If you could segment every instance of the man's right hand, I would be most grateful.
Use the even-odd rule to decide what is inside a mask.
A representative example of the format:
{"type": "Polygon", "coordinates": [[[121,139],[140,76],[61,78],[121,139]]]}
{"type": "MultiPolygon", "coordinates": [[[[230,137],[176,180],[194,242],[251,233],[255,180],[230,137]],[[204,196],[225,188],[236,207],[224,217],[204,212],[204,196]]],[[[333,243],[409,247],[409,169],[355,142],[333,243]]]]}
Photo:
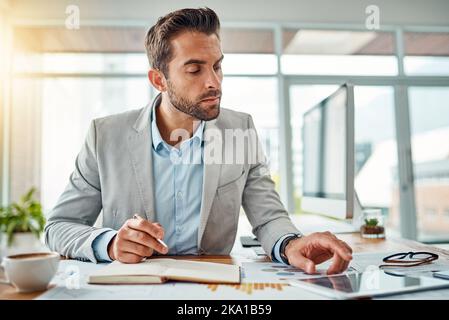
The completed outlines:
{"type": "Polygon", "coordinates": [[[154,250],[162,254],[166,254],[169,250],[156,239],[162,239],[164,236],[164,229],[160,224],[151,222],[145,219],[139,219],[128,219],[111,241],[108,246],[108,251],[109,257],[113,260],[117,260],[123,263],[138,263],[144,258],[153,255],[154,250]]]}

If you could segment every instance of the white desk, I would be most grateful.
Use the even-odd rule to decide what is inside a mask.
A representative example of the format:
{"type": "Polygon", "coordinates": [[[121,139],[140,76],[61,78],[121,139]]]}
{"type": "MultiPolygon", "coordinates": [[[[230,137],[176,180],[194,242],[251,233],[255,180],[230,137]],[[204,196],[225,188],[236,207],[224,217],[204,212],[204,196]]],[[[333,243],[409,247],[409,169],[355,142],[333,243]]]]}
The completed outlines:
{"type": "MultiPolygon", "coordinates": [[[[270,300],[283,299],[324,299],[323,297],[295,287],[261,284],[251,284],[243,283],[239,286],[225,285],[210,285],[186,283],[168,283],[160,285],[124,286],[110,286],[90,285],[86,284],[86,276],[89,271],[103,266],[89,263],[84,263],[72,260],[61,261],[58,277],[54,278],[52,285],[53,289],[43,292],[23,294],[16,293],[13,287],[6,285],[0,285],[0,299],[29,299],[40,298],[87,299],[97,298],[106,299],[171,299],[190,300],[209,299],[238,300],[265,299],[270,300]],[[80,289],[70,289],[66,288],[67,271],[78,272],[80,289]]],[[[440,259],[449,260],[449,252],[445,250],[415,242],[401,239],[393,239],[387,235],[387,239],[362,239],[358,233],[342,234],[336,235],[350,245],[355,252],[399,252],[417,250],[434,252],[440,255],[440,259]]],[[[238,237],[236,243],[230,256],[199,256],[182,257],[206,261],[225,263],[231,263],[241,265],[245,262],[269,262],[269,258],[257,256],[252,248],[242,248],[238,237]]],[[[396,296],[392,298],[411,299],[449,299],[449,290],[439,290],[396,296]]],[[[248,234],[243,222],[237,237],[248,234]]]]}

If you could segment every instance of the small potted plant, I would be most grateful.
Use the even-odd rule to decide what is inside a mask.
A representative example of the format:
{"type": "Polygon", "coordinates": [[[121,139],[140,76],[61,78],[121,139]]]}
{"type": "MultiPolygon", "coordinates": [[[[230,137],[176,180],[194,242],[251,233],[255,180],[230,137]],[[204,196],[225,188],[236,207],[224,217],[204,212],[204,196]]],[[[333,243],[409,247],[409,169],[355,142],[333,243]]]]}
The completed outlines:
{"type": "Polygon", "coordinates": [[[40,238],[45,226],[45,219],[41,204],[33,197],[37,189],[31,188],[26,194],[22,196],[18,202],[14,202],[7,206],[0,208],[0,245],[2,250],[2,254],[14,254],[29,251],[35,251],[43,248],[40,238]]]}
{"type": "Polygon", "coordinates": [[[382,215],[380,210],[367,210],[364,212],[365,216],[364,223],[361,227],[361,233],[362,237],[367,238],[385,238],[385,229],[382,225],[382,215]]]}

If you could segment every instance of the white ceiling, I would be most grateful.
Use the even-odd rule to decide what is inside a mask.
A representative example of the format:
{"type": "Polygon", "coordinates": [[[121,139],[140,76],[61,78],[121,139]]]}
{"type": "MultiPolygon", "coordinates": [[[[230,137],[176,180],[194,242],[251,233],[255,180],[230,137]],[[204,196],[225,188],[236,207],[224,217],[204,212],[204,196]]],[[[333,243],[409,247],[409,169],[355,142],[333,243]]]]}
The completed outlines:
{"type": "Polygon", "coordinates": [[[218,0],[201,1],[197,0],[126,0],[26,0],[0,0],[0,4],[9,3],[11,17],[15,20],[29,23],[47,21],[65,21],[65,9],[67,5],[74,4],[79,6],[81,19],[86,21],[97,20],[106,21],[110,20],[121,21],[137,21],[144,22],[148,21],[148,25],[153,24],[157,18],[173,10],[185,7],[192,7],[207,6],[215,10],[219,15],[222,22],[257,21],[270,21],[316,23],[347,23],[364,25],[366,17],[365,9],[368,5],[375,4],[380,7],[380,22],[389,25],[410,25],[449,26],[449,1],[445,0],[315,0],[218,0]]]}

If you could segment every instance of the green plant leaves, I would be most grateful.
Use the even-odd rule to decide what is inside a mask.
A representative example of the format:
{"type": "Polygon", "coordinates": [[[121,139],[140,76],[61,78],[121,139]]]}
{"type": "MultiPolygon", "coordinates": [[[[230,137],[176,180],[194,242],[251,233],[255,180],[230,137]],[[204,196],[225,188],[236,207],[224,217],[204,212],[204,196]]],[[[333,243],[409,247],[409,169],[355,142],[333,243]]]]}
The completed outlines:
{"type": "Polygon", "coordinates": [[[16,227],[17,223],[17,221],[16,220],[12,220],[9,225],[8,225],[6,230],[8,246],[9,245],[12,243],[14,231],[16,227]]]}
{"type": "Polygon", "coordinates": [[[368,226],[374,227],[378,225],[378,220],[376,218],[373,218],[369,219],[365,219],[365,225],[368,226]]]}
{"type": "Polygon", "coordinates": [[[34,199],[35,188],[33,186],[25,195],[21,196],[20,201],[11,203],[9,206],[0,208],[0,232],[6,233],[9,246],[12,242],[14,233],[21,232],[32,232],[39,238],[40,234],[43,232],[45,224],[45,218],[42,211],[42,206],[38,201],[34,199]]]}

